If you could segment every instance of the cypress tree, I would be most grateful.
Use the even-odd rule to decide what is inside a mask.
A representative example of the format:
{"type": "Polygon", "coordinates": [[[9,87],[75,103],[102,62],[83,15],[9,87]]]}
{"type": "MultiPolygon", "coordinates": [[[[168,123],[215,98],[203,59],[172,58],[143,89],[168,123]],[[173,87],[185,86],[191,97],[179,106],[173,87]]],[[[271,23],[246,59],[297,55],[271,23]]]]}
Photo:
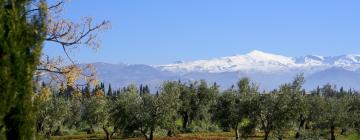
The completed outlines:
{"type": "Polygon", "coordinates": [[[112,96],[113,95],[112,92],[111,84],[109,84],[108,89],[107,96],[112,96]]]}
{"type": "Polygon", "coordinates": [[[86,96],[84,97],[90,97],[91,96],[90,85],[88,82],[84,89],[82,93],[84,93],[82,94],[86,96]]]}
{"type": "Polygon", "coordinates": [[[140,85],[139,92],[140,96],[143,96],[143,88],[141,83],[140,85]]]}
{"type": "MultiPolygon", "coordinates": [[[[6,138],[10,140],[27,139],[34,139],[34,113],[35,109],[32,102],[33,90],[33,75],[39,62],[42,46],[46,33],[46,29],[45,20],[46,22],[45,3],[41,0],[41,5],[38,10],[33,11],[29,13],[29,11],[31,0],[0,0],[0,93],[0,128],[5,130],[6,138]]],[[[0,132],[4,132],[1,129],[0,132]]]]}
{"type": "Polygon", "coordinates": [[[149,94],[150,93],[150,89],[149,89],[148,85],[144,85],[146,86],[143,88],[143,93],[145,94],[149,94]]]}
{"type": "Polygon", "coordinates": [[[105,96],[106,91],[105,93],[105,85],[102,81],[100,85],[100,90],[102,90],[105,96]]]}

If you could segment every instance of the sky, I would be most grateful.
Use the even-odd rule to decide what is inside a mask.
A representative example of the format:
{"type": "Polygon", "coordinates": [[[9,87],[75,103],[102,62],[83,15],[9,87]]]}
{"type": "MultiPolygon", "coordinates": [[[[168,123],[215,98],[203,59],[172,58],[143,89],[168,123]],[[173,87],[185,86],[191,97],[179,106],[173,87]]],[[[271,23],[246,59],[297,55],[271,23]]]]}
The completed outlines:
{"type": "MultiPolygon", "coordinates": [[[[82,17],[91,16],[98,22],[105,20],[110,20],[112,27],[98,35],[101,42],[101,48],[97,51],[86,49],[75,50],[70,54],[76,62],[83,63],[97,62],[139,64],[155,65],[172,63],[176,61],[187,61],[228,56],[247,53],[253,50],[260,50],[265,52],[295,57],[309,54],[327,56],[333,56],[347,54],[360,54],[360,0],[354,0],[90,0],[72,0],[65,5],[65,18],[78,22],[82,17]]],[[[62,53],[61,48],[45,47],[44,52],[52,57],[62,53]]]]}

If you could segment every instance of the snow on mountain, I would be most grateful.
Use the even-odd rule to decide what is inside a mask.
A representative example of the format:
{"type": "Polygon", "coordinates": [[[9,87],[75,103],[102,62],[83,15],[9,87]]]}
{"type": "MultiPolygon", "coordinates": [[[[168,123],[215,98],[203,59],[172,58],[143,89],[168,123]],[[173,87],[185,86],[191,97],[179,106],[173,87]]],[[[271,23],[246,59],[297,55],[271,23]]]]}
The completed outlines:
{"type": "Polygon", "coordinates": [[[241,55],[237,55],[206,60],[189,61],[189,62],[178,61],[172,64],[154,66],[144,65],[119,64],[93,63],[97,71],[97,75],[100,81],[107,83],[111,83],[113,87],[121,87],[130,84],[144,84],[148,85],[155,91],[165,80],[180,80],[184,81],[199,80],[203,79],[209,82],[216,82],[221,85],[221,89],[225,89],[236,83],[239,78],[248,77],[259,85],[261,89],[268,90],[276,88],[280,85],[291,81],[296,74],[300,73],[304,73],[306,81],[305,88],[311,89],[319,85],[329,83],[350,88],[360,89],[360,85],[357,84],[360,79],[360,55],[347,55],[326,57],[315,55],[309,55],[301,57],[290,57],[262,52],[256,50],[249,53],[241,55]]]}
{"type": "Polygon", "coordinates": [[[334,61],[334,65],[340,67],[344,68],[348,70],[355,71],[360,68],[360,55],[355,55],[351,54],[349,55],[345,55],[341,57],[334,61]]]}
{"type": "Polygon", "coordinates": [[[297,63],[301,64],[302,63],[309,64],[313,63],[311,64],[316,64],[320,65],[324,63],[322,62],[326,59],[322,56],[314,55],[306,55],[308,56],[296,58],[295,63],[297,63]]]}
{"type": "Polygon", "coordinates": [[[208,72],[212,73],[227,72],[232,72],[242,70],[246,71],[257,70],[263,71],[272,70],[270,71],[285,69],[287,65],[291,65],[294,63],[292,59],[293,58],[270,54],[259,51],[253,51],[245,55],[238,55],[227,57],[218,58],[207,60],[202,60],[187,62],[172,64],[155,66],[163,70],[174,72],[180,72],[184,73],[189,72],[208,72]]]}
{"type": "MultiPolygon", "coordinates": [[[[299,71],[303,71],[314,72],[326,69],[327,68],[335,66],[343,67],[347,69],[352,69],[351,65],[355,62],[360,64],[360,57],[356,55],[347,56],[331,63],[327,63],[329,62],[328,58],[322,57],[323,56],[310,55],[303,57],[296,58],[267,53],[257,50],[251,52],[244,55],[237,55],[228,57],[216,58],[208,60],[202,60],[171,64],[155,66],[156,67],[166,71],[175,72],[185,73],[192,72],[207,72],[211,73],[232,72],[240,71],[247,72],[259,72],[272,73],[276,72],[299,71]]],[[[357,66],[353,71],[358,68],[357,66]]]]}

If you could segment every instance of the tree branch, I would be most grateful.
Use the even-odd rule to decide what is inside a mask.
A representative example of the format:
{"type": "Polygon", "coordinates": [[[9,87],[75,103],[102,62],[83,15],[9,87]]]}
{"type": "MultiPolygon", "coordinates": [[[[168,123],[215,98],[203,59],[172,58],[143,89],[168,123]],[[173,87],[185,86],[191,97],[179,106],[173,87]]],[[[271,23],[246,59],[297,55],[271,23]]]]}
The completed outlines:
{"type": "MultiPolygon", "coordinates": [[[[50,9],[56,8],[65,3],[63,2],[65,1],[62,1],[58,2],[58,3],[47,8],[47,10],[52,10],[50,9]]],[[[28,14],[32,12],[40,10],[40,8],[37,8],[33,9],[26,11],[26,14],[28,14]]]]}
{"type": "Polygon", "coordinates": [[[57,71],[44,68],[37,68],[36,70],[40,71],[44,71],[48,72],[61,74],[65,74],[67,72],[57,71]]]}
{"type": "MultiPolygon", "coordinates": [[[[102,24],[96,25],[96,26],[92,28],[89,26],[89,28],[86,32],[82,32],[80,36],[76,39],[75,40],[70,42],[62,41],[58,40],[58,37],[53,37],[44,39],[47,41],[49,41],[61,44],[64,47],[74,45],[80,43],[81,40],[87,36],[87,35],[96,30],[109,23],[105,21],[101,23],[102,24]]],[[[64,33],[62,36],[66,35],[68,33],[64,33]]]]}

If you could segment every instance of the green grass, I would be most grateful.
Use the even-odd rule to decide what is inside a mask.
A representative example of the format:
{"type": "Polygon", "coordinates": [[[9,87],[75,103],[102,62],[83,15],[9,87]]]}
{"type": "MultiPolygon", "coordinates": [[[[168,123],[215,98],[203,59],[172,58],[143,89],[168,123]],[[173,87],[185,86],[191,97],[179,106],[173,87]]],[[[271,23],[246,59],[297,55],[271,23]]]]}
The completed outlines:
{"type": "Polygon", "coordinates": [[[345,136],[338,136],[338,139],[341,140],[360,140],[360,135],[358,134],[354,134],[356,133],[345,136]]]}
{"type": "MultiPolygon", "coordinates": [[[[192,139],[201,140],[225,140],[232,139],[236,136],[234,136],[234,132],[195,132],[193,133],[188,133],[178,134],[174,137],[172,137],[156,136],[155,139],[164,140],[194,140],[192,139]]],[[[87,139],[100,140],[105,139],[105,134],[101,132],[97,132],[96,134],[91,134],[91,135],[84,133],[86,132],[80,132],[82,133],[71,134],[73,135],[58,136],[54,136],[50,139],[57,140],[78,140],[87,139]]],[[[337,134],[336,136],[337,140],[360,140],[360,135],[356,133],[355,133],[350,134],[345,136],[337,134]]],[[[263,138],[263,133],[259,132],[253,136],[248,139],[251,140],[262,140],[263,138]]],[[[136,138],[128,138],[128,140],[140,140],[144,139],[143,137],[140,137],[136,138]]],[[[283,139],[285,140],[290,140],[294,139],[293,136],[289,136],[285,138],[283,139]]],[[[120,138],[115,136],[113,139],[122,139],[120,138]]]]}

